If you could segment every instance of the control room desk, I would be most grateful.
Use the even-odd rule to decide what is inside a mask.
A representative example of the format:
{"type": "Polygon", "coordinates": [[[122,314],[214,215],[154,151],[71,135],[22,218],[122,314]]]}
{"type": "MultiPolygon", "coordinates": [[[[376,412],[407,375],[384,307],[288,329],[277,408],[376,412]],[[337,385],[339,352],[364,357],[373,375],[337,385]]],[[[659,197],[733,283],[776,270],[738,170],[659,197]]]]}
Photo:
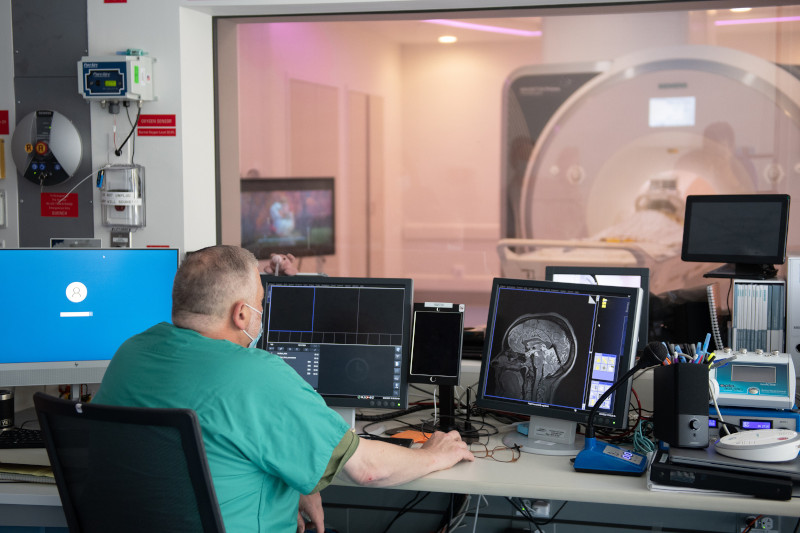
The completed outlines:
{"type": "MultiPolygon", "coordinates": [[[[706,493],[684,493],[648,490],[646,476],[636,477],[575,472],[568,457],[544,456],[524,453],[516,463],[503,463],[488,459],[477,459],[471,463],[461,463],[448,470],[437,472],[414,481],[394,488],[417,491],[450,492],[491,496],[531,498],[583,502],[740,513],[771,514],[781,516],[800,517],[800,498],[796,497],[788,501],[777,501],[753,498],[746,496],[713,495],[706,493]]],[[[338,478],[334,483],[339,485],[356,486],[348,480],[338,478]]],[[[490,442],[490,447],[501,444],[499,438],[493,437],[490,442]]]]}
{"type": "MultiPolygon", "coordinates": [[[[502,463],[488,459],[477,459],[471,463],[461,463],[448,470],[437,472],[395,488],[404,490],[460,493],[572,501],[620,505],[741,513],[766,514],[793,517],[800,517],[800,498],[784,501],[763,500],[742,496],[724,496],[699,493],[680,493],[648,490],[645,476],[635,477],[580,473],[573,470],[568,457],[523,454],[516,463],[502,463]]],[[[63,514],[55,485],[24,483],[0,483],[0,526],[11,525],[64,526],[63,514]]],[[[344,478],[336,478],[335,485],[356,486],[344,478]]],[[[499,445],[500,438],[492,437],[490,446],[499,445]]]]}

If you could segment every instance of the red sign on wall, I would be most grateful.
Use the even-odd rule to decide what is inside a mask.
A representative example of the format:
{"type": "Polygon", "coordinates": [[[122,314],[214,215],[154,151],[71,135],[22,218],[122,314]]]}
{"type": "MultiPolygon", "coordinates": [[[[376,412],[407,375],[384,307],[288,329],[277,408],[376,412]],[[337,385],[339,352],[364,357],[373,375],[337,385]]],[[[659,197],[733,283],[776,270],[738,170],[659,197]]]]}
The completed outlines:
{"type": "Polygon", "coordinates": [[[150,136],[176,136],[176,128],[139,128],[137,133],[139,137],[150,136]]]}
{"type": "Polygon", "coordinates": [[[0,110],[0,135],[8,135],[10,130],[9,121],[9,110],[0,110]]]}
{"type": "Polygon", "coordinates": [[[65,193],[41,193],[41,217],[79,217],[78,193],[63,194],[65,193]]]}
{"type": "Polygon", "coordinates": [[[141,114],[138,123],[138,127],[176,127],[176,114],[141,114]]]}

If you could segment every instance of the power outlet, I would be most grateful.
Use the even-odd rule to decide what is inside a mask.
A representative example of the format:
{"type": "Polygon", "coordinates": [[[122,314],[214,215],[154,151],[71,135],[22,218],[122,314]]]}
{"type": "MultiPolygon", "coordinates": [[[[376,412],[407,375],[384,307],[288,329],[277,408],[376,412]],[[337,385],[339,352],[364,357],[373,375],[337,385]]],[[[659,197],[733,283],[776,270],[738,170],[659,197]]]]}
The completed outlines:
{"type": "Polygon", "coordinates": [[[780,527],[779,518],[776,518],[768,516],[762,516],[758,517],[754,515],[741,516],[742,519],[741,524],[737,530],[740,533],[746,531],[756,533],[754,532],[767,533],[779,533],[780,527]]]}
{"type": "MultiPolygon", "coordinates": [[[[539,500],[523,499],[521,501],[525,509],[533,518],[550,518],[550,502],[547,500],[539,500]]],[[[522,515],[518,511],[516,515],[522,515]]]]}

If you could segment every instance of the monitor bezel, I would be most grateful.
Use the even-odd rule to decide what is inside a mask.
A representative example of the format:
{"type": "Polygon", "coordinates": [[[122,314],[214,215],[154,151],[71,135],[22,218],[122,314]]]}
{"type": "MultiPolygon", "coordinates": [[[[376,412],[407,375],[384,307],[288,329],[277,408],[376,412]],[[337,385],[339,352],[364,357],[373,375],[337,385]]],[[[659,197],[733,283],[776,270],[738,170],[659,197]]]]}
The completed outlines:
{"type": "MultiPolygon", "coordinates": [[[[107,358],[99,359],[47,361],[7,362],[0,361],[0,386],[14,387],[19,386],[29,386],[91,384],[96,384],[101,382],[107,367],[113,357],[114,353],[109,353],[107,358]]],[[[176,272],[179,266],[181,257],[179,248],[168,247],[136,248],[56,247],[54,248],[12,248],[0,249],[0,254],[11,252],[45,252],[52,251],[57,253],[86,254],[99,251],[112,254],[126,253],[133,251],[144,251],[156,253],[170,253],[175,255],[176,272]]]]}
{"type": "Polygon", "coordinates": [[[766,265],[783,264],[786,259],[789,216],[790,196],[786,194],[765,194],[711,195],[690,195],[686,197],[681,257],[682,261],[699,262],[726,263],[756,265],[766,265]],[[696,209],[702,209],[703,205],[716,204],[730,204],[730,218],[724,221],[725,224],[736,225],[736,212],[746,203],[759,203],[773,205],[780,209],[780,222],[778,241],[779,249],[773,251],[769,254],[753,255],[706,253],[700,250],[696,250],[690,238],[692,231],[693,214],[696,209]]]}
{"type": "Polygon", "coordinates": [[[318,190],[331,192],[331,239],[329,243],[320,244],[310,248],[299,245],[276,245],[274,249],[266,246],[256,251],[246,247],[244,242],[240,242],[242,247],[251,251],[259,259],[269,259],[271,253],[290,253],[297,257],[334,255],[336,251],[336,208],[335,179],[331,177],[307,177],[273,178],[261,177],[257,178],[240,178],[240,194],[248,192],[261,192],[270,193],[282,191],[303,191],[318,190]]]}
{"type": "MultiPolygon", "coordinates": [[[[504,286],[513,286],[528,289],[543,289],[548,290],[559,289],[583,294],[590,287],[605,294],[630,298],[636,315],[641,305],[641,288],[566,283],[543,280],[534,280],[503,278],[494,278],[492,286],[484,346],[480,365],[479,388],[476,394],[476,406],[484,408],[527,416],[538,416],[585,424],[588,420],[590,408],[583,410],[555,407],[548,407],[512,400],[502,400],[486,397],[485,391],[489,360],[492,355],[492,334],[494,327],[493,319],[495,315],[498,289],[504,286]]],[[[606,427],[614,429],[627,429],[631,386],[630,381],[616,391],[612,414],[598,412],[593,423],[597,427],[606,427]]],[[[626,338],[625,348],[626,353],[620,355],[621,363],[617,372],[617,380],[634,366],[636,357],[636,333],[638,329],[638,319],[626,324],[625,332],[626,338]]]]}
{"type": "MultiPolygon", "coordinates": [[[[269,284],[284,285],[294,285],[301,284],[305,285],[328,286],[332,285],[345,286],[387,287],[404,289],[403,311],[405,319],[402,335],[401,377],[399,405],[384,407],[373,405],[369,399],[347,398],[318,393],[326,402],[329,407],[352,408],[369,408],[402,409],[408,408],[408,379],[410,356],[410,336],[413,302],[413,280],[408,278],[331,277],[323,275],[314,275],[278,276],[266,274],[261,274],[261,282],[265,291],[262,320],[266,321],[269,315],[268,302],[269,284]]],[[[266,324],[264,324],[264,334],[256,347],[266,351],[266,324]]]]}
{"type": "Polygon", "coordinates": [[[638,335],[637,353],[641,353],[648,343],[649,329],[649,284],[650,272],[649,268],[635,267],[597,267],[575,266],[562,266],[554,265],[545,267],[545,279],[552,282],[555,274],[573,274],[635,276],[639,276],[640,280],[640,287],[642,290],[640,320],[638,335]],[[641,329],[644,325],[644,331],[641,329]]]}

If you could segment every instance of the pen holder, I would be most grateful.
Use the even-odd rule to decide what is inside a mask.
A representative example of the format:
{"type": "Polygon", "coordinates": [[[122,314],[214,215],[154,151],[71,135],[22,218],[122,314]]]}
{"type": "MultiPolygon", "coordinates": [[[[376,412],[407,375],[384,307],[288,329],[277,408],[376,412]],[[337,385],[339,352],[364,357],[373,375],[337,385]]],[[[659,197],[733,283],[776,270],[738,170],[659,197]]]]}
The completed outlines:
{"type": "Polygon", "coordinates": [[[654,414],[653,412],[654,436],[673,447],[704,448],[709,444],[708,424],[709,420],[709,373],[707,365],[687,363],[679,363],[663,366],[659,366],[654,369],[653,398],[654,414]]]}

